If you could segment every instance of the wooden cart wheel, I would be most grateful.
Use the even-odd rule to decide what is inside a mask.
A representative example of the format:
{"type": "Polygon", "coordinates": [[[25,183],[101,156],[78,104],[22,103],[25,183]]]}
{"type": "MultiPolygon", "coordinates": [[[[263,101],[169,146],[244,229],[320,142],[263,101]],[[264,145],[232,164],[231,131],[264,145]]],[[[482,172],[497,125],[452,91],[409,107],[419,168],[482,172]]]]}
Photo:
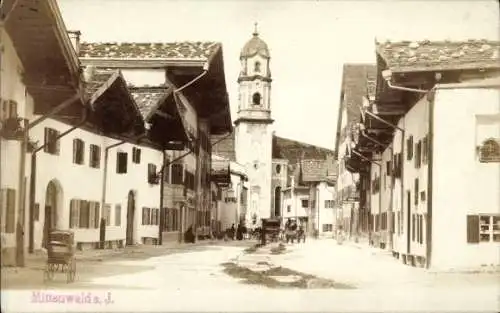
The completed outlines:
{"type": "Polygon", "coordinates": [[[76,274],[76,263],[75,259],[71,259],[67,265],[67,283],[74,282],[76,274]]]}

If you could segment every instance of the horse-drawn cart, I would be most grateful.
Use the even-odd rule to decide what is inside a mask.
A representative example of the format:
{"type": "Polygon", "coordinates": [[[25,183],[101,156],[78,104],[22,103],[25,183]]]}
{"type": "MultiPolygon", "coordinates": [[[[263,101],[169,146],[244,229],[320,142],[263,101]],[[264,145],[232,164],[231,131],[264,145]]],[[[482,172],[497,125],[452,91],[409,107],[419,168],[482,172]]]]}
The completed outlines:
{"type": "Polygon", "coordinates": [[[48,256],[46,266],[44,273],[44,280],[53,280],[56,272],[66,273],[67,283],[73,282],[75,280],[76,272],[75,247],[74,246],[74,233],[70,231],[55,230],[49,234],[49,239],[47,247],[48,256]]]}
{"type": "Polygon", "coordinates": [[[279,240],[279,236],[281,227],[281,220],[276,218],[263,218],[262,221],[262,228],[261,241],[264,246],[268,241],[272,242],[276,242],[279,240]]]}

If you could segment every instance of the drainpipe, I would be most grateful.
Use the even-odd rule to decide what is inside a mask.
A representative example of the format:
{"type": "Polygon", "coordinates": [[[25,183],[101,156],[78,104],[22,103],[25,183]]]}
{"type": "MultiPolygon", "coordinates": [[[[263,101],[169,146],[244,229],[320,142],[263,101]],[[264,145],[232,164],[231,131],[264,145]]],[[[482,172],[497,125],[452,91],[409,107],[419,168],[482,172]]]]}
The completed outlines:
{"type": "Polygon", "coordinates": [[[166,153],[164,149],[162,152],[162,162],[163,164],[160,173],[160,205],[160,215],[159,228],[158,241],[158,245],[162,245],[163,241],[163,235],[164,225],[165,213],[166,213],[163,207],[164,199],[164,189],[165,173],[166,153]]]}
{"type": "MultiPolygon", "coordinates": [[[[37,153],[45,148],[49,143],[44,143],[43,145],[37,148],[32,152],[31,157],[31,169],[30,182],[29,205],[29,252],[30,254],[34,253],[34,211],[36,192],[36,184],[37,162],[37,153]]],[[[56,143],[60,139],[65,136],[84,125],[87,121],[89,117],[88,108],[83,110],[82,118],[77,124],[59,135],[55,139],[56,143]]]]}
{"type": "Polygon", "coordinates": [[[431,264],[432,250],[432,217],[433,205],[432,207],[433,185],[432,183],[433,179],[433,151],[434,123],[434,96],[435,90],[432,90],[428,96],[429,104],[429,130],[428,145],[431,149],[428,149],[428,167],[427,190],[427,213],[426,230],[427,234],[426,239],[426,268],[430,268],[431,264]]]}

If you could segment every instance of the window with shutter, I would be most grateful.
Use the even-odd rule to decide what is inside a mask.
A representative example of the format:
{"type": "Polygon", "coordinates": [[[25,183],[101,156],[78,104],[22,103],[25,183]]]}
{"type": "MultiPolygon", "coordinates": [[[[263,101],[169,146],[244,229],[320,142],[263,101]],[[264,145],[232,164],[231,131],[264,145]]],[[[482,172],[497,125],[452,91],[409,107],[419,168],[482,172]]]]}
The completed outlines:
{"type": "Polygon", "coordinates": [[[172,169],[171,167],[172,172],[171,177],[171,183],[174,184],[182,185],[184,183],[183,178],[183,173],[184,169],[183,168],[183,164],[172,164],[172,169]]]}
{"type": "Polygon", "coordinates": [[[73,163],[78,164],[83,164],[84,162],[84,142],[80,139],[74,139],[73,142],[73,163]]]}
{"type": "Polygon", "coordinates": [[[120,204],[116,204],[115,207],[115,226],[121,226],[121,206],[120,204]]]}
{"type": "Polygon", "coordinates": [[[90,146],[90,159],[89,164],[90,162],[90,167],[95,168],[100,168],[100,164],[101,150],[100,146],[92,144],[90,146]]]}
{"type": "Polygon", "coordinates": [[[133,146],[132,153],[132,159],[133,163],[140,164],[141,160],[141,149],[134,147],[133,146]]]}
{"type": "Polygon", "coordinates": [[[479,223],[479,216],[477,215],[468,215],[467,218],[467,243],[478,243],[480,242],[480,238],[479,236],[480,232],[479,223]]]}
{"type": "Polygon", "coordinates": [[[150,184],[158,184],[157,169],[156,165],[151,163],[149,163],[148,166],[148,174],[147,172],[148,177],[147,177],[149,185],[150,184]]]}
{"type": "Polygon", "coordinates": [[[120,174],[127,173],[127,155],[129,155],[125,152],[117,152],[117,167],[116,172],[120,174]]]}

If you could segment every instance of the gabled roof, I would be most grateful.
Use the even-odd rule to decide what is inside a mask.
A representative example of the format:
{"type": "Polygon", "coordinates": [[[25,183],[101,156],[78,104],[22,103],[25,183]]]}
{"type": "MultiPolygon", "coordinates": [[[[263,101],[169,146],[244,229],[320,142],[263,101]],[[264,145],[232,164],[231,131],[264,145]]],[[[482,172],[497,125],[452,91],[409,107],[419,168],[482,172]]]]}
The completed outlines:
{"type": "Polygon", "coordinates": [[[359,122],[360,112],[359,108],[362,106],[363,97],[368,97],[375,94],[376,79],[377,69],[375,64],[344,64],[342,82],[341,93],[343,97],[341,100],[340,106],[347,109],[347,123],[359,122]]]}
{"type": "Polygon", "coordinates": [[[363,104],[363,97],[367,97],[369,99],[375,96],[376,82],[377,68],[375,64],[355,63],[349,63],[343,65],[343,71],[341,87],[341,96],[339,106],[338,104],[337,127],[335,149],[337,151],[341,141],[344,139],[339,137],[341,137],[341,132],[343,113],[344,108],[346,109],[347,121],[347,126],[350,127],[354,123],[359,122],[361,113],[360,109],[363,104]]]}
{"type": "Polygon", "coordinates": [[[231,161],[236,161],[235,150],[235,133],[233,132],[229,135],[211,136],[212,151],[212,155],[217,155],[225,158],[231,161]]]}
{"type": "Polygon", "coordinates": [[[131,94],[134,99],[141,114],[144,120],[148,120],[151,116],[154,110],[156,110],[159,106],[171,92],[171,89],[161,88],[156,88],[142,87],[140,88],[131,88],[131,94]]]}
{"type": "Polygon", "coordinates": [[[133,42],[119,43],[115,42],[99,43],[93,43],[85,42],[81,43],[79,50],[80,57],[85,58],[104,58],[151,59],[174,59],[209,60],[220,48],[220,43],[214,42],[196,42],[186,41],[184,42],[154,43],[139,43],[133,42]]]}
{"type": "Polygon", "coordinates": [[[486,68],[500,68],[500,41],[492,41],[484,40],[452,41],[429,41],[429,40],[410,42],[411,41],[393,42],[388,41],[383,43],[376,42],[376,49],[377,53],[385,62],[390,70],[394,72],[435,71],[442,70],[458,70],[486,68]]]}
{"type": "Polygon", "coordinates": [[[301,183],[320,182],[324,181],[331,182],[335,182],[337,177],[337,173],[333,157],[329,157],[329,158],[325,160],[309,159],[301,160],[300,166],[301,170],[301,183]]]}

